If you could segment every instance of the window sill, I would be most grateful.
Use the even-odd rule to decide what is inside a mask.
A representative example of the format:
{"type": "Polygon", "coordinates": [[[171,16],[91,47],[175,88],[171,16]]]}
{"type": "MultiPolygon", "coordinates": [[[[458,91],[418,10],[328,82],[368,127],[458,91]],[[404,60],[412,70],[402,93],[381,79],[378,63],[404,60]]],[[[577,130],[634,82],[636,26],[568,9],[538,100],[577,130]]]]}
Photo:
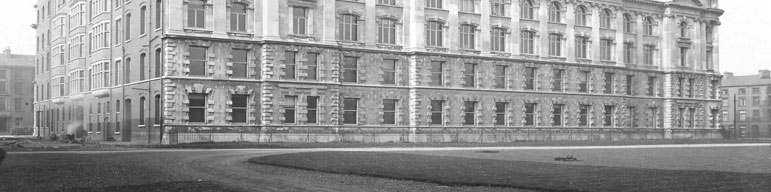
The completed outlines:
{"type": "Polygon", "coordinates": [[[399,8],[403,8],[403,6],[397,5],[381,4],[376,4],[376,6],[388,7],[399,8]]]}
{"type": "Polygon", "coordinates": [[[495,18],[511,19],[511,16],[499,15],[490,15],[490,17],[495,18]]]}
{"type": "Polygon", "coordinates": [[[227,32],[228,36],[235,37],[240,37],[251,38],[255,35],[251,33],[248,33],[244,31],[245,32],[227,32]]]}
{"type": "Polygon", "coordinates": [[[625,35],[638,35],[636,33],[632,32],[624,32],[625,35]]]}
{"type": "Polygon", "coordinates": [[[427,46],[426,49],[427,51],[434,52],[447,52],[449,48],[443,47],[427,46]]]}
{"type": "Polygon", "coordinates": [[[341,40],[337,40],[337,44],[341,46],[351,46],[360,47],[364,47],[365,44],[362,42],[355,41],[341,40]]]}
{"type": "Polygon", "coordinates": [[[616,31],[616,29],[610,28],[604,28],[600,27],[600,30],[615,31],[616,31]]]}
{"type": "Polygon", "coordinates": [[[424,7],[424,9],[429,10],[441,11],[445,12],[449,12],[449,10],[447,9],[440,8],[428,7],[424,7]]]}
{"type": "Polygon", "coordinates": [[[481,15],[481,13],[471,12],[462,11],[458,11],[459,13],[464,14],[479,15],[481,15]]]}
{"type": "Polygon", "coordinates": [[[509,57],[513,54],[503,51],[491,51],[491,55],[492,54],[496,56],[503,57],[509,57]]]}
{"type": "Polygon", "coordinates": [[[301,39],[314,41],[317,39],[311,34],[288,34],[288,38],[289,37],[292,39],[301,39]]]}
{"type": "Polygon", "coordinates": [[[143,38],[147,36],[147,33],[143,34],[141,34],[137,37],[142,38],[143,38]]]}
{"type": "Polygon", "coordinates": [[[382,49],[397,50],[401,50],[403,47],[399,45],[393,44],[389,44],[380,43],[376,44],[377,47],[382,49]]]}
{"type": "Polygon", "coordinates": [[[559,25],[568,25],[565,23],[559,22],[549,21],[548,24],[559,25]]]}
{"type": "Polygon", "coordinates": [[[538,20],[526,18],[520,18],[521,21],[527,21],[536,22],[540,22],[538,20]]]}
{"type": "Polygon", "coordinates": [[[347,2],[360,4],[364,4],[366,3],[362,1],[348,0],[338,0],[336,1],[347,2]]]}
{"type": "Polygon", "coordinates": [[[471,54],[478,55],[482,52],[480,50],[472,49],[459,49],[459,52],[462,54],[471,54]]]}
{"type": "Polygon", "coordinates": [[[609,60],[600,60],[599,62],[602,64],[608,64],[615,65],[616,63],[615,61],[609,60]]]}
{"type": "Polygon", "coordinates": [[[213,31],[204,29],[202,28],[184,28],[183,31],[189,33],[206,34],[210,35],[214,32],[213,31]]]}

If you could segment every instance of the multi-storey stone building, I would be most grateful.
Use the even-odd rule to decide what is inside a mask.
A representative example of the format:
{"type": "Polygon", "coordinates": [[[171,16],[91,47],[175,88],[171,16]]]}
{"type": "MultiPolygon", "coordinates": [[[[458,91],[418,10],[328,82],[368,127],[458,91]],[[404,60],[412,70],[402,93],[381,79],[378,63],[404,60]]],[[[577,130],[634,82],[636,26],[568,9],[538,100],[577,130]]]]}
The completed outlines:
{"type": "Polygon", "coordinates": [[[42,70],[36,76],[38,125],[52,132],[61,132],[81,121],[88,139],[142,142],[189,142],[201,138],[205,140],[298,141],[307,142],[330,141],[405,142],[498,141],[555,139],[605,139],[708,138],[717,137],[718,100],[718,17],[723,13],[713,0],[380,0],[38,0],[38,65],[42,70]]]}
{"type": "Polygon", "coordinates": [[[751,137],[755,138],[762,137],[768,138],[771,137],[771,70],[760,70],[759,75],[735,76],[731,73],[726,73],[723,78],[721,85],[721,97],[722,101],[721,122],[721,129],[725,129],[727,134],[736,132],[736,137],[751,137]]]}
{"type": "Polygon", "coordinates": [[[14,134],[29,133],[18,131],[13,131],[13,129],[20,128],[33,128],[32,107],[33,102],[32,92],[32,85],[34,74],[34,67],[35,57],[32,55],[26,55],[12,54],[10,48],[5,48],[0,56],[0,134],[14,134]]]}

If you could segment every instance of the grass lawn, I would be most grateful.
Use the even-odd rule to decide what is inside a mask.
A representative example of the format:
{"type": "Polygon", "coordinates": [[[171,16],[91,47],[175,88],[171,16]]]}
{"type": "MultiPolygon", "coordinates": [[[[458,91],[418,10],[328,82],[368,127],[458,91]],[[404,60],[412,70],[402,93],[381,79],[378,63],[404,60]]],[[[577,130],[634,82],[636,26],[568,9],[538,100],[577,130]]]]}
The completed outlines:
{"type": "MultiPolygon", "coordinates": [[[[462,185],[507,187],[547,191],[771,191],[771,173],[751,173],[696,170],[671,170],[647,168],[617,167],[563,163],[553,163],[482,158],[471,158],[455,156],[444,156],[398,153],[366,152],[311,152],[270,156],[255,158],[249,161],[257,163],[319,171],[421,181],[454,186],[462,185]]],[[[653,154],[637,154],[643,156],[653,154]]]]}

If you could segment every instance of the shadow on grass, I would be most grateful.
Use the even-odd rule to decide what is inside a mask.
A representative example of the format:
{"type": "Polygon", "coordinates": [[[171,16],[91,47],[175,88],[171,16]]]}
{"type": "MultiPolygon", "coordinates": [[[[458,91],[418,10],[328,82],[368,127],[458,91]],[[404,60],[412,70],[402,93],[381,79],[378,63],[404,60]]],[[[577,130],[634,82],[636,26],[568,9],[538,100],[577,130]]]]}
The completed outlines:
{"type": "Polygon", "coordinates": [[[201,182],[195,181],[183,181],[179,182],[165,182],[136,185],[114,186],[107,187],[87,188],[75,188],[63,190],[60,191],[69,191],[92,192],[103,192],[107,191],[114,192],[165,192],[188,191],[211,192],[239,192],[240,190],[231,189],[231,188],[224,187],[214,182],[205,181],[201,182]]]}
{"type": "Polygon", "coordinates": [[[268,156],[250,159],[249,161],[255,163],[317,171],[419,181],[451,186],[483,186],[504,187],[545,191],[771,191],[771,174],[760,174],[706,171],[668,170],[576,165],[521,161],[510,161],[454,157],[444,157],[408,154],[367,152],[311,152],[268,156]]]}

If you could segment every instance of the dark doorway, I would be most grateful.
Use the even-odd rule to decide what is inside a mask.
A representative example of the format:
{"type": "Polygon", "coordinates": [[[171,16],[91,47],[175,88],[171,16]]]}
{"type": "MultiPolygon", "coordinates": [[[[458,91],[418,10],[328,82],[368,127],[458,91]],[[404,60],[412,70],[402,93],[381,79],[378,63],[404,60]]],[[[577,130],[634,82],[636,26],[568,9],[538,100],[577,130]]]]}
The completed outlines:
{"type": "Polygon", "coordinates": [[[129,142],[131,141],[132,127],[132,116],[131,101],[130,99],[126,99],[124,103],[124,112],[123,114],[124,118],[123,122],[124,126],[122,130],[122,141],[125,142],[129,142]]]}
{"type": "Polygon", "coordinates": [[[751,137],[755,138],[760,137],[760,129],[758,125],[753,125],[751,128],[751,134],[750,138],[751,137]]]}
{"type": "Polygon", "coordinates": [[[8,118],[0,118],[0,133],[5,133],[11,131],[8,128],[8,118]]]}

